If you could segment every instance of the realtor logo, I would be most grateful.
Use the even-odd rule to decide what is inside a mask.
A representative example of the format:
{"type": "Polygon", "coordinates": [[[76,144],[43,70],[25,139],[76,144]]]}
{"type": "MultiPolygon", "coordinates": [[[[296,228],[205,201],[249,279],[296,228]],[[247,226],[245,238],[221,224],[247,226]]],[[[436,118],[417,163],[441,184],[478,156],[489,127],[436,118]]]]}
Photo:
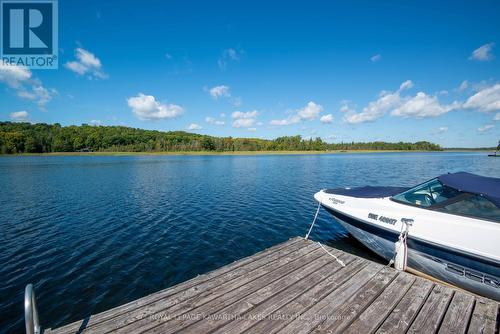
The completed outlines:
{"type": "Polygon", "coordinates": [[[0,33],[1,42],[1,60],[4,65],[24,66],[34,69],[57,69],[58,65],[57,57],[58,47],[58,21],[57,0],[34,0],[30,1],[20,0],[0,0],[1,34],[0,33]]]}

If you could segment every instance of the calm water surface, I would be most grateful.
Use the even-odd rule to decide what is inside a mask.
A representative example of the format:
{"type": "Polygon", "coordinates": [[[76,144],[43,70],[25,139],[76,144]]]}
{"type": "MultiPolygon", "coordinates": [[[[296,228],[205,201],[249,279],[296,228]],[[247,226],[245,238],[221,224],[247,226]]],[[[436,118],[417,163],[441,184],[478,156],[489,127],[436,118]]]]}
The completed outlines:
{"type": "MultiPolygon", "coordinates": [[[[500,159],[489,158],[483,153],[389,153],[377,154],[243,156],[225,156],[15,157],[0,157],[0,332],[23,332],[23,296],[25,284],[35,283],[41,322],[44,327],[57,327],[133,300],[209,271],[298,235],[303,236],[311,223],[316,207],[312,194],[323,188],[370,185],[412,185],[446,172],[466,171],[500,178],[500,159]]],[[[374,257],[355,241],[323,211],[312,234],[313,239],[369,257],[374,257]]]]}

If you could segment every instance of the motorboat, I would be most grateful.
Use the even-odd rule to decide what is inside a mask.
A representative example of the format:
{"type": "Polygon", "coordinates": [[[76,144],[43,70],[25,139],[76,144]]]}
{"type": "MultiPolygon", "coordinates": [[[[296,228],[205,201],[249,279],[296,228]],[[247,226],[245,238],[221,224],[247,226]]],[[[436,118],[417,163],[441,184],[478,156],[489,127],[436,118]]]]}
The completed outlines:
{"type": "Polygon", "coordinates": [[[401,236],[405,233],[405,270],[425,276],[430,276],[438,280],[495,300],[500,301],[500,179],[461,172],[442,175],[411,188],[403,187],[386,187],[370,186],[321,190],[314,195],[315,199],[353,236],[371,250],[389,262],[397,256],[397,243],[402,240],[401,236]]]}
{"type": "Polygon", "coordinates": [[[498,145],[494,153],[492,154],[488,154],[489,157],[500,157],[500,142],[499,140],[498,145]]]}

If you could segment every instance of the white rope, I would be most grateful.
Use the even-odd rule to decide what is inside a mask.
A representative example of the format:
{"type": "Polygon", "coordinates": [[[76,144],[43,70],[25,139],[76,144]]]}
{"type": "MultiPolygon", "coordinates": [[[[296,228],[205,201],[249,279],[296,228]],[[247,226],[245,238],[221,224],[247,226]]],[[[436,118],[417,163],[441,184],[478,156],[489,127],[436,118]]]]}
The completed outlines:
{"type": "Polygon", "coordinates": [[[320,247],[328,254],[332,257],[343,267],[345,267],[345,266],[344,262],[330,252],[319,242],[317,242],[320,247]]]}
{"type": "MultiPolygon", "coordinates": [[[[308,239],[311,232],[314,226],[316,221],[321,207],[322,202],[321,200],[318,204],[318,206],[312,223],[305,237],[306,241],[308,239]]],[[[345,267],[345,265],[343,261],[341,260],[336,256],[330,252],[319,242],[316,243],[328,254],[332,257],[343,267],[345,267]]]]}
{"type": "Polygon", "coordinates": [[[321,206],[322,202],[321,201],[318,203],[318,207],[313,221],[305,237],[306,241],[308,239],[311,232],[314,226],[318,216],[321,206]]]}

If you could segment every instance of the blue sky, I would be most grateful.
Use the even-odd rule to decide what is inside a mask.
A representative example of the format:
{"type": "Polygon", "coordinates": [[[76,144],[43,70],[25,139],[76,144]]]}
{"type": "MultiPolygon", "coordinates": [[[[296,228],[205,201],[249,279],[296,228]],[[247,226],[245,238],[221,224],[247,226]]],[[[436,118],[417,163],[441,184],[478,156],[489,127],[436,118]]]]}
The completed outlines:
{"type": "Polygon", "coordinates": [[[59,70],[8,69],[0,64],[0,120],[23,120],[48,123],[120,125],[159,130],[183,130],[219,136],[274,138],[278,136],[299,134],[305,137],[320,137],[329,142],[382,140],[389,141],[407,141],[428,140],[449,147],[494,146],[500,138],[500,3],[493,1],[407,2],[319,1],[288,2],[250,1],[243,3],[234,1],[204,2],[176,1],[64,1],[59,1],[59,70]]]}

